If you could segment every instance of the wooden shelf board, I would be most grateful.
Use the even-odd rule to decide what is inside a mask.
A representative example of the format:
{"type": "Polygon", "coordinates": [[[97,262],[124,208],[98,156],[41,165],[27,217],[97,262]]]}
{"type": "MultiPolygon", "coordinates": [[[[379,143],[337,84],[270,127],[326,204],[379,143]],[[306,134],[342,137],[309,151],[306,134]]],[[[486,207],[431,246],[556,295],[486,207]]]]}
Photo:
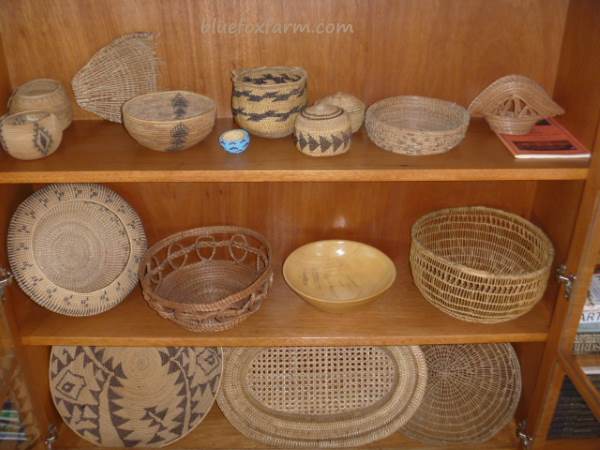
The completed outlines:
{"type": "Polygon", "coordinates": [[[303,155],[296,150],[291,137],[274,140],[253,137],[250,148],[242,155],[231,155],[219,148],[218,139],[220,133],[235,126],[230,119],[219,119],[214,130],[203,142],[192,148],[176,154],[167,154],[146,149],[135,142],[121,125],[102,121],[76,121],[65,132],[61,146],[50,158],[33,161],[21,161],[13,159],[6,154],[0,155],[0,183],[103,182],[182,182],[189,181],[212,182],[311,181],[447,181],[462,180],[479,181],[502,180],[581,180],[586,178],[588,171],[588,161],[564,161],[558,160],[518,161],[511,156],[500,141],[482,120],[472,120],[467,136],[461,145],[445,154],[425,157],[402,156],[383,151],[370,142],[364,129],[354,135],[351,149],[347,154],[332,158],[313,158],[303,155]]]}
{"type": "MultiPolygon", "coordinates": [[[[265,445],[246,437],[239,432],[229,423],[215,403],[212,409],[202,423],[189,434],[169,447],[176,449],[249,449],[270,448],[265,445]]],[[[489,441],[483,444],[468,445],[436,446],[428,446],[408,438],[399,433],[395,433],[389,437],[361,448],[401,449],[406,450],[414,449],[425,450],[513,450],[517,448],[514,424],[510,424],[489,441]]],[[[55,446],[58,449],[67,448],[71,449],[92,448],[92,444],[82,439],[65,426],[63,426],[55,446]]]]}
{"type": "Polygon", "coordinates": [[[549,315],[542,301],[527,315],[512,321],[492,325],[463,322],[453,318],[436,309],[423,298],[414,285],[407,265],[399,265],[397,280],[391,289],[379,300],[354,311],[342,314],[336,314],[321,312],[305,302],[289,289],[283,280],[278,265],[273,288],[269,297],[265,300],[260,311],[235,328],[224,332],[204,334],[190,332],[161,317],[146,304],[138,287],[123,303],[113,309],[97,316],[76,318],[62,316],[45,310],[36,305],[17,289],[12,290],[18,295],[10,295],[18,307],[31,309],[21,314],[20,327],[21,342],[25,345],[178,346],[287,346],[402,345],[545,341],[548,333],[549,315]]]}
{"type": "Polygon", "coordinates": [[[573,438],[571,439],[555,439],[547,440],[542,447],[539,448],[542,450],[596,450],[600,449],[600,438],[573,438]]]}

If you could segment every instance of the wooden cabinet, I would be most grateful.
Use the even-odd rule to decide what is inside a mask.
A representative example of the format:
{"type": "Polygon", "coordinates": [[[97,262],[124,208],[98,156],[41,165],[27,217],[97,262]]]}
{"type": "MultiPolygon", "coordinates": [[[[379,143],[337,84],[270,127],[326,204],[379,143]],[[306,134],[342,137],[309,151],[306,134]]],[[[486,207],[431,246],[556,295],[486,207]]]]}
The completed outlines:
{"type": "MultiPolygon", "coordinates": [[[[567,442],[545,442],[566,359],[559,351],[569,308],[558,283],[552,279],[543,300],[531,312],[515,320],[491,326],[458,321],[433,308],[413,286],[408,263],[411,224],[423,214],[444,207],[478,205],[497,207],[522,215],[544,229],[556,247],[555,267],[562,263],[584,280],[589,269],[588,246],[600,169],[598,124],[600,117],[600,4],[594,0],[368,0],[310,0],[299,2],[280,0],[5,0],[0,3],[0,104],[4,104],[12,89],[31,78],[50,77],[68,85],[75,72],[101,47],[123,33],[138,31],[159,32],[158,55],[162,59],[160,87],[194,90],[217,99],[219,119],[213,133],[201,144],[178,154],[161,154],[140,147],[120,125],[102,121],[75,106],[75,123],[66,130],[61,148],[49,158],[25,163],[0,154],[0,266],[7,267],[4,241],[8,222],[17,205],[43,183],[106,183],[130,202],[142,218],[150,244],[175,231],[203,225],[230,224],[254,228],[271,240],[276,265],[275,284],[260,312],[229,332],[196,335],[160,318],[145,303],[138,288],[118,308],[91,318],[69,318],[46,311],[28,299],[14,283],[7,291],[6,309],[19,360],[35,406],[35,420],[43,435],[51,423],[58,426],[57,448],[90,448],[61,423],[49,396],[47,368],[51,345],[212,345],[231,346],[386,345],[512,342],[520,358],[524,385],[523,396],[513,424],[484,445],[453,448],[501,449],[518,448],[517,423],[528,420],[522,431],[534,439],[530,448],[572,449],[567,442]],[[218,148],[219,133],[232,126],[230,106],[230,71],[239,66],[295,64],[308,69],[310,101],[339,90],[354,94],[370,103],[388,96],[406,94],[433,96],[467,105],[488,83],[505,74],[519,73],[539,81],[568,112],[560,120],[596,154],[592,161],[518,161],[513,159],[483,121],[473,119],[463,144],[444,155],[425,157],[400,156],[383,151],[369,141],[364,130],[355,135],[349,154],[338,158],[312,159],[299,154],[290,138],[275,140],[254,138],[247,153],[233,157],[218,148]],[[337,316],[317,311],[294,295],[281,278],[281,262],[290,251],[308,241],[336,237],[364,241],[385,251],[397,264],[398,278],[389,295],[359,312],[337,316]],[[239,22],[253,24],[318,23],[351,24],[352,33],[220,33],[205,24],[239,22]]],[[[258,448],[262,446],[238,433],[215,407],[198,429],[175,445],[179,448],[258,448]]],[[[398,434],[370,446],[372,448],[426,448],[398,434]]],[[[596,449],[599,442],[582,443],[596,449]]]]}

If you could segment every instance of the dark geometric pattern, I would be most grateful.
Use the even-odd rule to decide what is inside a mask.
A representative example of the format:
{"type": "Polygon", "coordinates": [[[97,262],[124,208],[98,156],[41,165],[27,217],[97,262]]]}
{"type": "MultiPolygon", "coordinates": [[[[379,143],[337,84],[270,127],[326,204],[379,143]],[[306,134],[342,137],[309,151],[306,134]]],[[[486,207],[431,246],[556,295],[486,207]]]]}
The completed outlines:
{"type": "Polygon", "coordinates": [[[350,143],[351,139],[351,133],[344,133],[333,134],[328,137],[324,136],[313,136],[305,132],[297,132],[296,137],[297,143],[302,150],[308,149],[311,152],[319,151],[324,153],[330,150],[335,153],[339,150],[345,149],[350,143]]]}
{"type": "Polygon", "coordinates": [[[68,426],[81,437],[97,445],[113,447],[162,447],[190,432],[200,423],[212,405],[219,386],[222,368],[221,350],[217,348],[193,348],[185,347],[139,348],[67,347],[53,347],[50,362],[50,378],[52,395],[57,409],[68,426]]]}
{"type": "Polygon", "coordinates": [[[46,156],[52,146],[53,141],[51,136],[47,129],[41,126],[37,123],[33,123],[33,143],[35,147],[42,155],[46,156]]]}
{"type": "Polygon", "coordinates": [[[293,97],[302,97],[305,92],[305,87],[303,86],[288,91],[282,92],[273,91],[260,95],[253,94],[251,91],[245,90],[234,90],[232,95],[235,97],[245,97],[251,102],[259,102],[263,100],[271,100],[274,102],[285,101],[293,97]]]}
{"type": "Polygon", "coordinates": [[[278,112],[271,110],[267,111],[263,113],[251,113],[247,112],[242,108],[233,108],[232,110],[234,117],[238,115],[246,116],[249,121],[259,122],[266,119],[276,118],[278,122],[283,122],[289,119],[293,115],[298,114],[302,109],[304,105],[299,105],[286,112],[278,112]]]}
{"type": "Polygon", "coordinates": [[[166,150],[171,151],[177,151],[182,149],[185,145],[187,138],[189,134],[189,128],[182,123],[180,123],[172,129],[170,133],[171,137],[171,146],[166,150]]]}
{"type": "Polygon", "coordinates": [[[300,75],[292,75],[284,73],[283,74],[275,75],[270,73],[266,73],[258,77],[254,78],[250,76],[246,76],[242,78],[242,82],[250,83],[258,85],[271,84],[282,84],[290,82],[295,82],[301,79],[303,77],[300,75]]]}
{"type": "Polygon", "coordinates": [[[189,107],[189,102],[181,93],[177,93],[171,100],[171,104],[173,108],[174,114],[176,119],[180,119],[186,116],[188,105],[189,107]]]}

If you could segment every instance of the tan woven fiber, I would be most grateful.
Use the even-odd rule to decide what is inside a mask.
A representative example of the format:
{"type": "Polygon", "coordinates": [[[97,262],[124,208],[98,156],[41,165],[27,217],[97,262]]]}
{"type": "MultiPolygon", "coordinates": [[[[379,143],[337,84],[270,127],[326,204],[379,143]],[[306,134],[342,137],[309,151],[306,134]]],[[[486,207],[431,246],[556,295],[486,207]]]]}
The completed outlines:
{"type": "Polygon", "coordinates": [[[44,111],[27,111],[13,114],[12,114],[0,120],[0,144],[5,151],[14,158],[24,160],[31,160],[43,158],[49,156],[55,152],[61,143],[62,137],[62,127],[56,115],[52,113],[44,111]]]}
{"type": "Polygon", "coordinates": [[[193,92],[176,90],[150,93],[132,98],[123,105],[123,117],[124,125],[129,133],[138,143],[153,150],[170,152],[184,150],[202,141],[213,129],[216,116],[216,109],[215,102],[207,97],[193,92]]]}
{"type": "Polygon", "coordinates": [[[528,312],[541,299],[546,287],[554,255],[553,245],[543,231],[518,215],[486,207],[465,207],[440,210],[421,217],[412,227],[412,243],[410,253],[410,261],[414,282],[426,299],[439,309],[452,316],[465,321],[484,323],[493,323],[511,320],[528,312]]]}
{"type": "Polygon", "coordinates": [[[224,414],[237,429],[247,436],[273,446],[283,448],[314,448],[351,447],[370,443],[392,434],[412,416],[420,404],[426,385],[426,367],[419,347],[293,347],[289,348],[263,348],[233,349],[227,353],[222,387],[217,400],[224,414]]]}
{"type": "Polygon", "coordinates": [[[233,71],[232,111],[237,124],[251,133],[258,136],[270,138],[280,138],[293,134],[295,119],[307,102],[307,74],[305,70],[299,67],[257,67],[233,71]]]}
{"type": "Polygon", "coordinates": [[[428,371],[428,384],[423,401],[417,411],[401,431],[410,437],[428,444],[445,445],[464,443],[482,443],[490,439],[513,420],[521,396],[521,376],[519,362],[515,352],[510,344],[479,344],[477,345],[434,345],[421,347],[426,359],[428,371]]]}
{"type": "Polygon", "coordinates": [[[365,125],[370,139],[378,146],[391,152],[409,155],[430,155],[444,153],[456,146],[463,140],[469,124],[469,114],[463,107],[454,103],[432,98],[413,96],[400,96],[385,99],[375,103],[368,108],[365,120],[365,125]]]}
{"type": "Polygon", "coordinates": [[[192,229],[169,236],[152,246],[145,255],[139,267],[139,274],[145,299],[162,317],[172,320],[186,329],[198,332],[221,331],[234,327],[259,309],[271,286],[273,277],[270,246],[264,237],[253,230],[231,226],[219,226],[192,229]]]}
{"type": "Polygon", "coordinates": [[[349,116],[352,132],[353,133],[357,132],[363,124],[366,109],[366,105],[359,99],[353,95],[341,92],[337,92],[336,94],[322,98],[314,104],[330,104],[342,108],[349,116]]]}
{"type": "Polygon", "coordinates": [[[517,135],[527,134],[539,119],[545,117],[563,114],[564,110],[554,102],[541,86],[534,81],[524,76],[518,75],[508,75],[495,81],[487,87],[473,100],[468,109],[473,117],[484,117],[492,129],[498,133],[517,135]]]}
{"type": "Polygon", "coordinates": [[[18,87],[9,101],[9,113],[12,114],[25,111],[36,110],[46,111],[56,115],[63,130],[67,128],[72,122],[72,109],[70,100],[64,88],[60,82],[50,79],[34,79],[18,87]]]}
{"type": "Polygon", "coordinates": [[[347,113],[341,108],[333,105],[325,104],[321,104],[304,108],[296,120],[295,127],[295,138],[297,148],[304,154],[317,157],[336,156],[347,152],[350,147],[352,134],[351,129],[350,120],[347,113]]]}
{"type": "Polygon", "coordinates": [[[155,33],[140,32],[125,35],[118,38],[97,52],[89,61],[75,76],[72,81],[72,86],[76,100],[80,107],[110,121],[122,123],[121,107],[128,100],[139,95],[157,90],[157,81],[159,73],[159,61],[155,52],[155,33]]]}

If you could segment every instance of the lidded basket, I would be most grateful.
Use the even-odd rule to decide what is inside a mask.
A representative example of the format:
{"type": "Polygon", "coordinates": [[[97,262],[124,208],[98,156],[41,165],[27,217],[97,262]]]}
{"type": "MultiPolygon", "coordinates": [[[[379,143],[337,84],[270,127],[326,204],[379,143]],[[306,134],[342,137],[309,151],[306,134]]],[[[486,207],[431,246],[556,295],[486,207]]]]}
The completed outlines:
{"type": "Polygon", "coordinates": [[[35,79],[29,81],[18,87],[9,101],[9,114],[33,110],[46,111],[55,114],[58,119],[62,130],[66,129],[72,122],[72,108],[70,100],[62,84],[56,80],[50,79],[35,79]]]}
{"type": "Polygon", "coordinates": [[[295,129],[295,135],[297,148],[303,153],[312,156],[320,157],[327,156],[336,156],[347,152],[350,148],[352,131],[349,116],[342,108],[332,105],[324,103],[304,108],[296,120],[295,129]]]}
{"type": "Polygon", "coordinates": [[[58,118],[55,114],[45,111],[27,111],[9,115],[0,121],[0,143],[2,147],[8,154],[17,159],[26,160],[33,160],[47,157],[56,151],[62,139],[63,130],[58,118]]]}
{"type": "Polygon", "coordinates": [[[366,105],[358,98],[350,94],[339,92],[333,95],[325,97],[316,102],[316,104],[327,104],[336,106],[341,108],[348,114],[351,125],[352,133],[354,133],[360,129],[364,120],[366,105]]]}
{"type": "Polygon", "coordinates": [[[301,67],[257,67],[233,71],[232,79],[233,83],[232,104],[233,115],[238,125],[255,135],[268,138],[280,138],[293,134],[295,119],[307,102],[307,72],[301,67]]]}

